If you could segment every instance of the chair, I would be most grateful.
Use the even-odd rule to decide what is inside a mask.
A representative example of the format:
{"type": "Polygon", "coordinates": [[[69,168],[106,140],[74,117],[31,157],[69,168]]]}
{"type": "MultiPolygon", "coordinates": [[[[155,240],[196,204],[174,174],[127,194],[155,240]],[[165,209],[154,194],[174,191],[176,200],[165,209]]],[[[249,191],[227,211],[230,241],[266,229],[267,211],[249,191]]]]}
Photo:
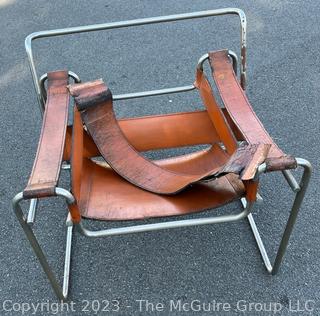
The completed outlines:
{"type": "Polygon", "coordinates": [[[254,112],[245,94],[246,80],[246,16],[240,9],[227,8],[214,10],[54,30],[32,33],[26,39],[26,48],[43,120],[38,149],[29,181],[25,189],[13,198],[13,209],[58,298],[65,301],[68,296],[72,235],[74,230],[90,238],[111,236],[175,228],[238,221],[247,217],[267,271],[273,275],[278,272],[311,175],[311,165],[307,160],[286,155],[273,141],[254,112]],[[32,51],[32,42],[36,39],[55,36],[199,18],[228,14],[236,15],[240,18],[241,36],[240,81],[237,77],[238,59],[234,52],[227,50],[211,52],[202,56],[197,65],[194,85],[118,95],[113,95],[101,79],[83,84],[75,73],[68,71],[54,71],[38,77],[32,51]],[[255,202],[261,198],[258,193],[259,178],[263,173],[280,171],[295,194],[293,206],[273,265],[271,264],[251,212],[255,202]],[[67,231],[64,276],[62,288],[52,271],[32,229],[38,200],[57,196],[65,197],[69,211],[66,223],[67,231]],[[113,111],[113,101],[190,91],[197,88],[206,109],[199,111],[150,116],[117,120],[113,111]],[[238,200],[242,202],[243,209],[235,214],[177,220],[92,231],[85,227],[86,218],[104,221],[122,221],[183,215],[219,207],[238,200]],[[185,155],[154,161],[145,158],[142,153],[146,151],[195,145],[205,145],[209,147],[185,155]],[[223,103],[223,107],[219,107],[202,66],[207,60],[210,65],[214,81],[223,103]],[[61,168],[71,169],[71,191],[57,186],[61,168]],[[67,126],[70,94],[74,99],[72,126],[67,126]],[[290,170],[303,167],[301,182],[297,182],[290,170]],[[23,214],[20,204],[22,200],[30,200],[28,215],[23,214]],[[71,77],[75,83],[68,84],[71,77]]]}

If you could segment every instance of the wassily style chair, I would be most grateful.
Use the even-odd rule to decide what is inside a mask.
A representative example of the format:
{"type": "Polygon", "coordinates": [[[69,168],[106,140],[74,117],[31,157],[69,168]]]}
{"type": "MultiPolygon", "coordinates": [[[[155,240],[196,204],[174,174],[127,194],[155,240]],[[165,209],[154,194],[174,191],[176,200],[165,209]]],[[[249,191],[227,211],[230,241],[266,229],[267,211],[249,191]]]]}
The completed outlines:
{"type": "Polygon", "coordinates": [[[286,155],[273,141],[254,112],[245,94],[246,78],[246,16],[240,9],[229,8],[214,10],[62,29],[32,33],[26,39],[26,48],[40,107],[43,114],[42,128],[36,156],[29,182],[24,190],[13,198],[13,209],[58,298],[65,300],[68,295],[72,234],[74,229],[87,237],[100,237],[235,221],[248,219],[268,273],[275,274],[278,270],[284,255],[299,210],[306,191],[311,173],[311,165],[307,160],[286,155]],[[77,33],[103,30],[230,14],[239,16],[241,30],[240,67],[240,80],[236,74],[238,67],[236,53],[226,50],[211,52],[202,56],[197,65],[194,85],[119,95],[113,95],[101,79],[81,84],[77,75],[69,71],[55,71],[38,78],[32,52],[32,42],[36,39],[77,33]],[[272,266],[251,213],[253,205],[260,197],[258,193],[259,176],[270,171],[281,171],[295,195],[293,206],[273,265],[272,266]],[[55,196],[65,197],[68,207],[66,250],[63,286],[60,286],[32,230],[38,200],[55,196]],[[113,111],[113,101],[189,91],[197,88],[204,105],[204,110],[117,120],[113,111]],[[87,229],[84,223],[86,218],[107,221],[138,220],[158,217],[184,215],[221,206],[237,200],[241,201],[242,209],[239,213],[211,217],[193,218],[94,231],[87,229]],[[154,161],[145,158],[141,153],[146,151],[195,145],[209,145],[206,149],[175,157],[154,161]],[[202,66],[207,60],[210,64],[214,81],[223,103],[223,108],[218,105],[202,66]],[[58,186],[60,169],[70,163],[71,175],[71,191],[58,186]],[[73,126],[67,126],[70,94],[74,98],[73,117],[73,126]],[[301,182],[297,182],[289,169],[303,168],[301,182]],[[31,200],[27,217],[23,214],[20,204],[21,200],[31,200]],[[69,85],[70,77],[74,82],[69,85]]]}

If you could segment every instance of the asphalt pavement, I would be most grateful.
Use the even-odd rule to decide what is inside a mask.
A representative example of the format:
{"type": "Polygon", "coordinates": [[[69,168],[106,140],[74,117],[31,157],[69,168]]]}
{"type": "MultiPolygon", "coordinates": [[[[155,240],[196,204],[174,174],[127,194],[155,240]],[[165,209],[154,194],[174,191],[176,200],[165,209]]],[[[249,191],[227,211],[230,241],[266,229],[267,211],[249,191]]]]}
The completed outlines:
{"type": "MultiPolygon", "coordinates": [[[[320,69],[320,1],[261,0],[251,1],[214,0],[184,1],[153,0],[89,1],[0,0],[0,158],[0,233],[0,315],[22,315],[22,306],[31,308],[24,315],[94,315],[197,315],[272,315],[281,307],[277,315],[320,315],[319,263],[320,245],[319,191],[320,69]],[[24,38],[34,31],[212,9],[236,6],[244,10],[248,18],[247,94],[255,110],[267,129],[285,153],[310,160],[314,168],[314,173],[281,269],[275,277],[266,272],[247,222],[187,228],[94,240],[89,240],[76,234],[74,238],[70,298],[69,312],[54,310],[55,297],[11,209],[11,198],[26,185],[35,155],[41,125],[41,121],[24,47],[24,38]],[[210,311],[183,310],[193,301],[210,305],[210,311]],[[231,305],[231,310],[220,311],[223,303],[231,305]],[[37,311],[30,307],[38,306],[37,311]]],[[[115,94],[189,84],[193,82],[195,66],[199,57],[210,50],[227,48],[239,53],[239,23],[236,17],[217,17],[209,19],[140,27],[41,40],[34,45],[36,63],[40,74],[57,69],[69,69],[79,74],[83,81],[103,77],[115,94]]],[[[271,174],[262,178],[261,192],[264,202],[255,208],[256,219],[270,256],[274,257],[294,197],[281,174],[271,174]]],[[[62,200],[41,201],[35,225],[36,232],[58,277],[62,278],[65,232],[64,224],[66,208],[62,200]]],[[[162,96],[144,100],[118,102],[115,107],[118,117],[187,111],[202,108],[196,92],[183,95],[162,96]]],[[[239,205],[235,204],[219,211],[214,210],[194,216],[199,217],[236,211],[239,205]]],[[[157,158],[182,151],[172,150],[150,154],[157,158]]],[[[62,186],[68,187],[67,173],[63,172],[62,186]]],[[[104,226],[94,222],[91,227],[96,228],[104,226]]],[[[109,223],[106,227],[115,227],[116,223],[109,223]]]]}

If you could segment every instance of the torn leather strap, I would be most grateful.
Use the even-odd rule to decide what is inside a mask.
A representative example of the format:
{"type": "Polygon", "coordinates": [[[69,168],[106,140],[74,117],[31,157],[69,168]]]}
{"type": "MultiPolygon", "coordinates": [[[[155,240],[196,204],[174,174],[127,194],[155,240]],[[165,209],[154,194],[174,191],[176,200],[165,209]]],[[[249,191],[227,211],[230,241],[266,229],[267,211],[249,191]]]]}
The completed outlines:
{"type": "Polygon", "coordinates": [[[295,158],[291,156],[287,155],[289,156],[284,156],[278,157],[268,158],[265,160],[266,166],[266,172],[277,171],[292,169],[296,169],[297,167],[297,162],[295,158]]]}
{"type": "Polygon", "coordinates": [[[64,147],[67,123],[69,99],[69,93],[67,89],[68,79],[68,71],[57,71],[48,73],[48,83],[47,98],[40,137],[40,139],[33,167],[27,186],[23,192],[24,198],[36,198],[51,196],[55,195],[55,190],[59,177],[64,147]]]}
{"type": "MultiPolygon", "coordinates": [[[[166,169],[156,164],[142,156],[128,141],[121,129],[115,116],[113,108],[112,95],[110,91],[101,79],[92,82],[79,84],[73,84],[68,87],[71,94],[74,98],[78,109],[81,113],[81,117],[89,133],[93,139],[103,157],[113,170],[134,185],[151,192],[159,194],[172,194],[177,193],[189,185],[196,182],[204,180],[212,180],[228,172],[222,168],[215,168],[202,174],[193,174],[177,173],[166,169]]],[[[242,147],[237,150],[231,158],[230,168],[235,168],[231,171],[242,175],[247,179],[253,179],[256,165],[262,163],[267,156],[270,145],[261,145],[253,144],[247,147],[242,147]]]]}
{"type": "Polygon", "coordinates": [[[297,166],[295,158],[284,154],[281,149],[277,146],[264,128],[263,125],[253,110],[248,100],[235,75],[227,50],[220,50],[222,51],[210,52],[209,55],[209,59],[213,77],[225,107],[230,116],[245,140],[250,144],[260,143],[265,144],[272,144],[268,155],[267,164],[267,171],[273,171],[291,169],[296,168],[297,166]]]}

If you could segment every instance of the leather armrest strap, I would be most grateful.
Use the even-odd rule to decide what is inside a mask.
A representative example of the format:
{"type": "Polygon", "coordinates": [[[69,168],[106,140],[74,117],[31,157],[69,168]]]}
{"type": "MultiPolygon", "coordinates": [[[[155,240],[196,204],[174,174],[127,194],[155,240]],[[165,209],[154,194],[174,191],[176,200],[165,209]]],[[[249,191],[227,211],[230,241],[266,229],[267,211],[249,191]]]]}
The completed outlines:
{"type": "Polygon", "coordinates": [[[262,163],[267,154],[269,148],[266,144],[261,146],[255,145],[241,148],[235,152],[231,159],[233,159],[233,167],[238,162],[237,168],[225,169],[223,173],[220,168],[215,168],[202,174],[189,174],[173,172],[161,166],[155,164],[141,155],[128,141],[126,137],[123,133],[115,116],[113,108],[112,96],[111,92],[101,79],[92,82],[70,85],[69,90],[71,94],[75,99],[76,105],[81,114],[82,119],[101,154],[106,161],[114,171],[131,183],[139,187],[157,194],[175,194],[194,182],[206,180],[207,181],[212,180],[226,173],[231,172],[239,174],[244,170],[246,177],[249,178],[254,176],[254,168],[259,162],[262,163]],[[250,163],[254,160],[255,164],[250,163]],[[256,157],[260,156],[260,160],[256,157]]]}
{"type": "Polygon", "coordinates": [[[239,83],[233,70],[227,50],[221,50],[223,51],[209,52],[209,58],[213,76],[225,107],[233,121],[236,125],[246,141],[250,144],[258,143],[271,144],[271,147],[266,161],[267,167],[267,171],[272,171],[290,169],[296,168],[297,166],[295,158],[284,154],[280,148],[276,145],[253,110],[245,93],[239,83]]]}
{"type": "Polygon", "coordinates": [[[274,142],[263,126],[263,125],[253,110],[245,93],[239,83],[234,72],[227,50],[220,50],[222,51],[210,52],[209,55],[209,59],[213,77],[225,107],[246,141],[250,144],[260,143],[271,144],[271,148],[268,157],[279,157],[285,155],[274,142]]]}
{"type": "Polygon", "coordinates": [[[47,98],[40,137],[36,156],[34,161],[33,168],[27,186],[23,192],[24,198],[37,198],[51,196],[55,195],[55,188],[57,184],[60,172],[64,147],[68,114],[69,94],[67,89],[68,79],[68,71],[57,71],[48,73],[48,85],[47,98]]]}

